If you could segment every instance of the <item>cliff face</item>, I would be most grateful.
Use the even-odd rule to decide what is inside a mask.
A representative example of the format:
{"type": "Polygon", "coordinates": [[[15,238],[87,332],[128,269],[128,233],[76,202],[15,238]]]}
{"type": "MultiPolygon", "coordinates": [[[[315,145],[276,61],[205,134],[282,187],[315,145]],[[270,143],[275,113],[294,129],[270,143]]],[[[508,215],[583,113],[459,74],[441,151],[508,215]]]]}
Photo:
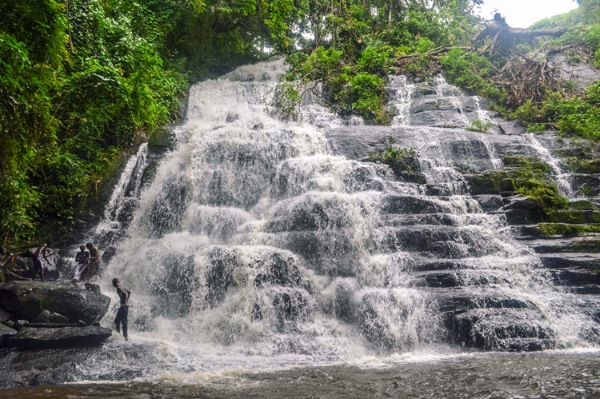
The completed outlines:
{"type": "MultiPolygon", "coordinates": [[[[486,349],[531,350],[555,347],[557,343],[554,331],[542,322],[532,323],[530,313],[536,306],[514,297],[509,299],[491,289],[482,297],[475,293],[485,286],[495,286],[505,278],[489,264],[489,256],[495,252],[490,238],[475,238],[479,233],[475,225],[486,226],[491,222],[477,219],[478,211],[501,219],[500,225],[493,227],[535,256],[525,262],[542,279],[546,279],[560,291],[574,294],[594,325],[597,321],[600,308],[595,296],[600,292],[598,269],[600,262],[600,194],[599,145],[584,139],[566,139],[551,131],[531,134],[517,124],[499,118],[484,108],[485,102],[438,83],[434,85],[426,83],[409,84],[403,90],[410,94],[400,96],[404,113],[395,127],[364,126],[329,130],[328,137],[334,152],[352,159],[363,160],[387,147],[412,148],[417,154],[421,170],[427,177],[417,196],[390,197],[383,223],[387,228],[397,230],[395,247],[424,255],[411,268],[416,284],[439,292],[439,308],[446,322],[449,339],[463,345],[486,349]],[[451,208],[458,195],[465,195],[478,203],[476,207],[466,211],[466,221],[459,222],[451,208]],[[496,334],[485,335],[491,329],[497,328],[496,334]]],[[[401,181],[414,182],[412,176],[400,176],[401,181]]],[[[587,331],[591,339],[595,334],[593,328],[587,331]]]]}

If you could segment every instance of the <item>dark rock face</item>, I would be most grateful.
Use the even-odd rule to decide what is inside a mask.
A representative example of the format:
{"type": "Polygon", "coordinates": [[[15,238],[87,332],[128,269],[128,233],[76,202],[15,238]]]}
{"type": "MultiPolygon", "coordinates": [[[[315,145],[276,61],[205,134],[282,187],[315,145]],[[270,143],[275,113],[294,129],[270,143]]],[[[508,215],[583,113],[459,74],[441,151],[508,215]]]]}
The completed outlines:
{"type": "Polygon", "coordinates": [[[10,346],[25,350],[54,348],[63,347],[73,347],[96,346],[100,345],[113,334],[110,329],[97,326],[87,326],[85,327],[42,328],[24,328],[17,334],[10,337],[7,344],[10,346]]]}
{"type": "Polygon", "coordinates": [[[19,317],[32,321],[45,310],[63,315],[71,322],[75,323],[80,320],[89,325],[100,320],[108,310],[111,299],[97,292],[83,290],[74,286],[52,282],[16,281],[0,284],[0,306],[6,310],[16,313],[19,317]]]}
{"type": "MultiPolygon", "coordinates": [[[[503,243],[489,230],[491,219],[480,215],[492,215],[502,221],[497,229],[505,230],[509,240],[516,240],[541,256],[531,256],[530,264],[517,266],[530,268],[556,287],[554,291],[576,293],[582,298],[566,299],[566,306],[579,306],[568,302],[581,303],[582,313],[597,314],[600,302],[585,297],[600,293],[598,270],[600,263],[600,217],[597,206],[600,202],[597,162],[576,163],[576,173],[568,175],[573,197],[588,197],[588,201],[563,201],[549,191],[530,197],[521,193],[538,189],[545,178],[563,190],[565,186],[564,177],[566,162],[558,160],[560,153],[571,157],[589,153],[590,149],[558,139],[552,132],[537,136],[525,135],[525,129],[517,123],[491,118],[492,125],[487,133],[466,131],[467,123],[479,118],[476,101],[458,92],[434,90],[428,85],[416,83],[403,125],[391,128],[378,128],[370,126],[354,126],[350,129],[334,129],[327,132],[334,153],[353,159],[361,159],[386,147],[386,142],[393,142],[395,148],[414,148],[419,155],[418,160],[427,180],[425,185],[418,181],[419,193],[383,193],[378,211],[381,223],[373,248],[385,254],[408,252],[408,260],[401,266],[406,285],[428,294],[431,301],[438,301],[446,342],[487,350],[528,351],[562,347],[557,333],[535,305],[518,297],[508,298],[495,288],[510,283],[511,276],[489,265],[489,257],[502,263],[503,243]],[[466,196],[463,204],[453,200],[457,196],[466,196]]],[[[345,300],[336,305],[337,316],[359,326],[364,336],[378,347],[391,349],[402,347],[394,337],[376,300],[371,296],[358,303],[349,295],[342,296],[345,300]]],[[[320,256],[323,239],[291,249],[312,262],[320,256]]],[[[592,316],[581,334],[591,342],[598,342],[598,329],[592,316]]]]}
{"type": "Polygon", "coordinates": [[[17,334],[17,330],[0,323],[0,347],[2,347],[6,346],[10,338],[17,334]]]}

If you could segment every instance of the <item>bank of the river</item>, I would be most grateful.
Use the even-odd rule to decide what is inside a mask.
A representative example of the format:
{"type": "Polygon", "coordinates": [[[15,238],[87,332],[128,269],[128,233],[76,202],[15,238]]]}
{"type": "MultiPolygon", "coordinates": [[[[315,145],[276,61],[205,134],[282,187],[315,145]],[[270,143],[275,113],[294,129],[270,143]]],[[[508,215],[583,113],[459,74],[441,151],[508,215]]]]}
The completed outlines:
{"type": "Polygon", "coordinates": [[[160,376],[156,379],[88,384],[84,383],[66,385],[8,389],[0,392],[3,398],[43,398],[47,399],[70,398],[92,399],[99,398],[162,398],[166,399],[189,398],[215,399],[220,398],[377,398],[393,397],[416,398],[600,398],[600,359],[598,350],[580,350],[514,354],[498,353],[475,353],[444,357],[404,355],[399,358],[365,360],[361,365],[298,368],[268,373],[247,374],[231,372],[189,375],[180,378],[174,375],[160,376]]]}

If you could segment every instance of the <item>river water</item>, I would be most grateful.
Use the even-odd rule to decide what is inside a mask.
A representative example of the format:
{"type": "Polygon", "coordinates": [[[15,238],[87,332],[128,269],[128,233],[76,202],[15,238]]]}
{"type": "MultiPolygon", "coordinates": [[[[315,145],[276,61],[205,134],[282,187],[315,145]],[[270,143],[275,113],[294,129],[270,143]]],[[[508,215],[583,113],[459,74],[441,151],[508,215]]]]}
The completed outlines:
{"type": "Polygon", "coordinates": [[[59,386],[10,389],[2,391],[2,398],[28,399],[35,398],[55,399],[72,398],[90,399],[127,398],[135,399],[158,398],[170,399],[197,398],[215,399],[236,398],[299,398],[447,398],[496,398],[501,399],[516,398],[600,398],[600,359],[598,350],[573,350],[536,353],[469,353],[441,355],[431,354],[406,354],[395,357],[366,359],[359,365],[347,365],[320,367],[303,367],[266,373],[253,373],[231,370],[225,373],[175,375],[149,380],[134,380],[126,382],[80,383],[59,386]]]}

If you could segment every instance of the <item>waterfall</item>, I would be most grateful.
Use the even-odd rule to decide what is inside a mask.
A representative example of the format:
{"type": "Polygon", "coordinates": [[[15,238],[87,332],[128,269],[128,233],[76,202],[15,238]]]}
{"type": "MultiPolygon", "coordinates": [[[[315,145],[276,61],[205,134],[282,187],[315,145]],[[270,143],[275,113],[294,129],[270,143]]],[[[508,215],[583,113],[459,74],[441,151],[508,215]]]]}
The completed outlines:
{"type": "Polygon", "coordinates": [[[66,251],[73,256],[61,260],[61,268],[64,280],[70,281],[76,266],[74,259],[75,253],[79,250],[79,246],[89,242],[93,243],[99,247],[103,253],[103,259],[109,259],[114,253],[114,245],[122,239],[137,207],[142,186],[142,179],[148,163],[148,144],[143,142],[138,149],[137,153],[130,157],[121,172],[118,180],[113,189],[111,196],[104,209],[103,217],[95,227],[84,236],[83,241],[66,251]]]}
{"type": "Polygon", "coordinates": [[[570,175],[564,172],[559,160],[534,137],[533,133],[526,134],[526,136],[533,150],[538,154],[539,158],[546,162],[555,176],[556,177],[558,189],[560,194],[570,199],[576,199],[576,198],[570,179],[570,175]]]}
{"type": "Polygon", "coordinates": [[[131,221],[102,279],[102,290],[114,296],[110,281],[117,276],[132,293],[130,319],[131,339],[152,347],[169,346],[169,361],[159,367],[189,370],[352,362],[369,356],[411,351],[450,350],[455,342],[496,350],[566,347],[593,343],[594,326],[571,295],[553,285],[550,274],[540,269],[540,258],[512,236],[501,214],[484,212],[478,200],[469,195],[463,173],[497,168],[497,135],[469,132],[464,128],[472,116],[483,115],[478,101],[439,79],[434,86],[408,84],[404,79],[391,81],[397,113],[394,127],[372,127],[341,119],[317,103],[305,98],[300,122],[280,121],[268,108],[278,77],[286,70],[280,60],[240,68],[219,79],[200,82],[191,88],[187,120],[175,129],[177,146],[163,158],[150,185],[144,188],[131,221]],[[361,161],[370,152],[356,149],[376,147],[392,134],[398,146],[416,148],[426,183],[400,182],[387,165],[361,161]]]}

